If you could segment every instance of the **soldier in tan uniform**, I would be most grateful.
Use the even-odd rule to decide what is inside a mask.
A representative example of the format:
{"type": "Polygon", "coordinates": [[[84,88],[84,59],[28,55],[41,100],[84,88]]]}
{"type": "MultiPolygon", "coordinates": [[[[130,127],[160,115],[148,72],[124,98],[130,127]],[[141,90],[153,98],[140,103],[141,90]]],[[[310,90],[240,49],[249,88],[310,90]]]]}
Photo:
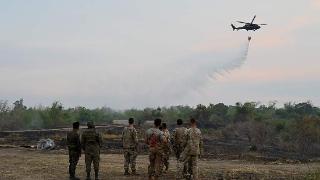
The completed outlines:
{"type": "Polygon", "coordinates": [[[155,119],[154,122],[154,127],[147,130],[146,133],[145,141],[149,148],[149,159],[150,163],[148,167],[148,171],[149,179],[150,180],[154,177],[155,180],[157,180],[160,175],[161,171],[160,169],[161,167],[161,143],[163,143],[165,141],[162,131],[159,130],[159,128],[161,124],[161,119],[155,119]]]}
{"type": "Polygon", "coordinates": [[[173,130],[171,138],[171,142],[172,144],[173,150],[177,159],[178,160],[180,156],[181,152],[182,152],[184,147],[183,146],[185,132],[186,128],[184,126],[183,128],[183,123],[182,119],[178,119],[177,122],[177,127],[173,130]]]}
{"type": "Polygon", "coordinates": [[[129,126],[124,128],[123,132],[122,133],[122,139],[124,154],[124,175],[129,175],[129,165],[131,165],[131,170],[133,175],[137,175],[136,170],[136,159],[138,154],[137,149],[138,143],[137,132],[133,125],[134,124],[134,120],[133,118],[129,118],[128,122],[129,124],[129,126]]]}
{"type": "MultiPolygon", "coordinates": [[[[172,147],[176,157],[177,161],[179,160],[180,156],[184,149],[184,144],[185,132],[186,128],[183,125],[183,121],[182,119],[178,119],[177,122],[177,127],[173,130],[171,138],[172,147]]],[[[183,173],[181,174],[186,174],[187,172],[187,164],[185,164],[183,168],[183,173]]],[[[178,161],[177,163],[177,167],[179,165],[178,161]]],[[[179,172],[177,170],[177,177],[179,172]]],[[[178,170],[178,167],[177,168],[178,170]]]]}
{"type": "Polygon", "coordinates": [[[165,171],[168,171],[169,165],[169,159],[171,150],[170,139],[170,133],[168,129],[167,130],[167,126],[166,123],[162,123],[162,126],[161,124],[163,135],[165,140],[162,144],[162,149],[161,147],[162,153],[162,162],[161,171],[163,170],[163,166],[165,167],[165,171]]]}
{"type": "Polygon", "coordinates": [[[89,121],[90,122],[87,122],[88,129],[83,132],[81,139],[81,144],[83,149],[85,153],[85,157],[86,171],[87,175],[86,179],[89,180],[92,178],[90,176],[91,168],[92,161],[93,163],[95,174],[95,180],[99,180],[99,171],[100,153],[100,149],[102,145],[102,138],[100,133],[96,132],[93,122],[89,121]]]}
{"type": "Polygon", "coordinates": [[[185,131],[185,136],[184,147],[185,147],[179,159],[178,164],[178,170],[177,179],[179,179],[184,178],[184,174],[183,169],[186,164],[188,164],[188,169],[192,171],[188,173],[192,176],[192,179],[197,180],[199,179],[198,171],[198,160],[199,156],[203,153],[203,144],[202,137],[200,129],[198,129],[196,124],[196,120],[192,118],[190,121],[191,127],[185,131]]]}

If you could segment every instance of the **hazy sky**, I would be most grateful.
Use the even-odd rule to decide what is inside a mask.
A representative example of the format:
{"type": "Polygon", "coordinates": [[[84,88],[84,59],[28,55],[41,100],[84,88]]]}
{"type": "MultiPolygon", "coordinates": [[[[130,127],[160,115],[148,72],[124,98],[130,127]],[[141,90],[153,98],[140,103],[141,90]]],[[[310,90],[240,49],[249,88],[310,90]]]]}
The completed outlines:
{"type": "Polygon", "coordinates": [[[247,0],[238,1],[222,0],[163,0],[159,1],[141,0],[67,0],[27,0],[2,0],[0,4],[0,99],[12,101],[23,97],[27,106],[48,105],[59,99],[66,107],[79,105],[92,108],[106,106],[118,109],[138,107],[186,104],[191,105],[223,102],[227,104],[248,101],[258,101],[265,103],[276,100],[280,103],[291,101],[296,102],[310,100],[316,105],[320,105],[320,0],[271,0],[267,1],[247,0]],[[230,23],[237,20],[250,21],[256,13],[256,22],[269,24],[256,32],[232,31],[230,23]],[[247,59],[243,58],[246,51],[247,36],[252,36],[247,59]]]}

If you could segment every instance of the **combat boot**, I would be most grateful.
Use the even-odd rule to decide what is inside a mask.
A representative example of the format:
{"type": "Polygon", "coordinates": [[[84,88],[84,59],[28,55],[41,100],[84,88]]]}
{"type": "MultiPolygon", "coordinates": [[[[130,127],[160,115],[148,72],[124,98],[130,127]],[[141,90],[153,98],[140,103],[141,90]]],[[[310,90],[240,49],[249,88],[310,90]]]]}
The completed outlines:
{"type": "Polygon", "coordinates": [[[69,176],[70,174],[69,178],[70,180],[74,180],[75,178],[75,171],[73,170],[69,167],[69,176]]]}
{"type": "Polygon", "coordinates": [[[97,171],[95,171],[95,180],[99,180],[99,172],[97,171]]]}
{"type": "Polygon", "coordinates": [[[132,175],[137,175],[135,176],[141,175],[135,171],[137,170],[132,170],[132,175]]]}
{"type": "Polygon", "coordinates": [[[86,180],[91,180],[90,173],[91,172],[87,172],[86,180]]]}
{"type": "Polygon", "coordinates": [[[70,174],[70,178],[68,179],[73,180],[81,180],[79,178],[75,176],[75,173],[71,172],[70,174]]]}
{"type": "Polygon", "coordinates": [[[129,171],[128,170],[127,168],[124,173],[124,175],[130,175],[129,171]]]}

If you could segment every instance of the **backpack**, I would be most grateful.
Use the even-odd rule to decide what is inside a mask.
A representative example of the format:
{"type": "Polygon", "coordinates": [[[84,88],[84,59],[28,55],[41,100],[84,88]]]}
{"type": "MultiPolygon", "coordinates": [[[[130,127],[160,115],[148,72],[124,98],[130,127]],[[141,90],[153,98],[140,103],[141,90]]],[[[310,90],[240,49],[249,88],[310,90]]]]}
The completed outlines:
{"type": "Polygon", "coordinates": [[[200,151],[200,146],[199,148],[201,134],[196,130],[192,129],[189,129],[187,132],[188,143],[189,153],[189,154],[194,155],[198,155],[200,151]]]}
{"type": "Polygon", "coordinates": [[[148,143],[150,147],[157,147],[159,143],[159,139],[157,134],[152,128],[152,133],[149,139],[148,143]]]}
{"type": "Polygon", "coordinates": [[[175,133],[176,133],[175,139],[174,140],[177,145],[181,145],[183,141],[185,134],[186,128],[182,127],[178,128],[177,128],[175,133]]]}
{"type": "Polygon", "coordinates": [[[131,129],[126,127],[123,133],[123,145],[126,146],[132,146],[130,145],[134,144],[134,135],[133,137],[134,133],[134,129],[131,129]]]}
{"type": "Polygon", "coordinates": [[[99,138],[98,134],[94,131],[87,131],[86,134],[86,138],[87,144],[94,145],[99,145],[99,138]]]}

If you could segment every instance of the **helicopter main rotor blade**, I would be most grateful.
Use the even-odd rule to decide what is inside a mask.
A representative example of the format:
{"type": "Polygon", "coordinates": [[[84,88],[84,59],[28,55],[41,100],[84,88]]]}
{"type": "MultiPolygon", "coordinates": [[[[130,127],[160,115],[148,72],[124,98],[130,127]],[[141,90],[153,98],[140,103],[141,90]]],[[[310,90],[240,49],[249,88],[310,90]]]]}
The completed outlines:
{"type": "Polygon", "coordinates": [[[251,25],[253,23],[256,17],[256,15],[255,15],[251,22],[251,25]]]}
{"type": "Polygon", "coordinates": [[[268,25],[266,24],[258,24],[261,25],[268,25]]]}
{"type": "Polygon", "coordinates": [[[240,21],[236,21],[239,23],[245,23],[247,22],[240,21]]]}

